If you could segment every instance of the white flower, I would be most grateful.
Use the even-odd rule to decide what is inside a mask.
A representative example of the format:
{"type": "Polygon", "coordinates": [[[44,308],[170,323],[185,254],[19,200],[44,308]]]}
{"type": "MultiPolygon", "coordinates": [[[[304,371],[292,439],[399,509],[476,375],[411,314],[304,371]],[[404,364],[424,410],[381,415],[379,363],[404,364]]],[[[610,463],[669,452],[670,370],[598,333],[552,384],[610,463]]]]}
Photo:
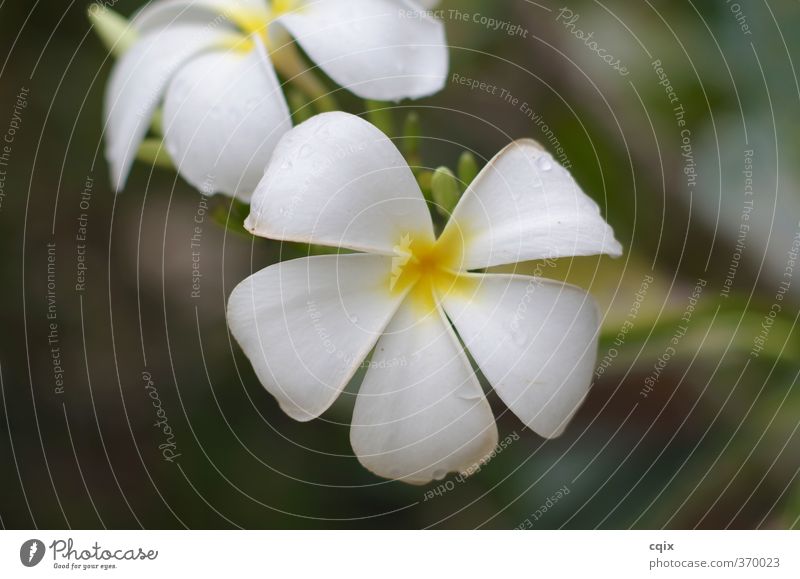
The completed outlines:
{"type": "Polygon", "coordinates": [[[443,88],[449,62],[442,23],[426,15],[410,0],[154,0],[136,15],[131,23],[139,38],[116,64],[106,93],[107,155],[115,188],[121,190],[158,106],[163,102],[166,148],[184,178],[205,193],[221,192],[247,200],[261,177],[275,144],[291,125],[290,114],[274,68],[297,81],[306,78],[291,37],[329,77],[361,98],[388,100],[423,97],[443,88]]]}
{"type": "Polygon", "coordinates": [[[518,275],[468,273],[473,270],[522,261],[604,253],[619,256],[622,249],[594,203],[580,189],[568,172],[532,140],[515,141],[498,154],[468,188],[438,240],[423,196],[404,158],[385,135],[362,119],[339,112],[319,115],[290,131],[280,143],[254,196],[246,226],[255,236],[333,246],[364,252],[304,258],[271,266],[243,281],[233,292],[228,307],[228,324],[263,384],[291,417],[304,422],[324,413],[363,364],[368,368],[357,398],[351,429],[351,443],[360,461],[377,475],[419,484],[442,478],[450,471],[470,472],[493,452],[498,436],[492,413],[455,331],[501,399],[530,428],[544,437],[558,437],[588,392],[594,367],[600,315],[592,299],[580,289],[549,280],[518,275]],[[372,350],[371,362],[362,364],[372,350]]]}

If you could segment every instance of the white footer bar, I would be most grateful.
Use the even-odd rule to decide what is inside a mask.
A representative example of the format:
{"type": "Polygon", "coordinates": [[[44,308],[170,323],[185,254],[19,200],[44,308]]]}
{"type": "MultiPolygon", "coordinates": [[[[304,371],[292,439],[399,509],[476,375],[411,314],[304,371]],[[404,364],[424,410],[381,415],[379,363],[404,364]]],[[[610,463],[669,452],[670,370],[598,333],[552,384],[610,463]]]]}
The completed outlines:
{"type": "Polygon", "coordinates": [[[0,577],[170,577],[183,573],[194,573],[202,577],[225,574],[232,579],[242,577],[291,577],[403,579],[410,577],[487,576],[573,577],[582,572],[591,577],[639,578],[646,577],[696,577],[701,578],[800,577],[800,533],[789,531],[580,531],[482,532],[450,531],[432,532],[321,531],[5,531],[0,534],[0,577]]]}

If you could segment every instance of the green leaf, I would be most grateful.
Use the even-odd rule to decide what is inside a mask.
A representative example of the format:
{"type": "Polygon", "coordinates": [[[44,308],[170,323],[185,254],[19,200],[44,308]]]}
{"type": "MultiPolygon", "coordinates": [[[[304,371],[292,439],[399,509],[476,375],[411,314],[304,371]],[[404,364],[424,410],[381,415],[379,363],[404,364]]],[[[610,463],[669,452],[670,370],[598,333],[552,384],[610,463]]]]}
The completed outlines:
{"type": "Polygon", "coordinates": [[[137,33],[126,18],[102,4],[94,3],[88,7],[88,17],[91,22],[96,33],[107,49],[117,58],[129,49],[137,39],[137,33]]]}
{"type": "Polygon", "coordinates": [[[451,170],[446,167],[440,167],[434,173],[431,182],[432,196],[438,212],[444,217],[449,217],[459,201],[461,194],[457,179],[451,170]]]}
{"type": "Polygon", "coordinates": [[[251,238],[252,234],[244,228],[244,222],[250,211],[249,205],[236,199],[232,199],[226,196],[218,195],[219,200],[211,210],[211,215],[214,221],[229,231],[246,237],[251,238]]]}
{"type": "Polygon", "coordinates": [[[174,165],[161,140],[157,138],[151,138],[143,141],[137,153],[137,160],[141,161],[154,166],[166,169],[174,170],[174,165]]]}
{"type": "Polygon", "coordinates": [[[463,191],[474,181],[479,172],[477,161],[472,153],[466,150],[459,159],[458,166],[458,175],[463,191]]]}
{"type": "Polygon", "coordinates": [[[162,136],[164,135],[163,124],[163,107],[159,107],[153,114],[150,127],[151,131],[156,134],[162,136]]]}
{"type": "Polygon", "coordinates": [[[783,514],[787,528],[791,525],[793,529],[797,529],[800,524],[800,485],[795,485],[794,492],[790,499],[787,503],[783,514]]]}
{"type": "Polygon", "coordinates": [[[417,173],[417,180],[425,198],[429,203],[433,203],[432,190],[432,179],[434,172],[427,170],[423,170],[417,173]]]}

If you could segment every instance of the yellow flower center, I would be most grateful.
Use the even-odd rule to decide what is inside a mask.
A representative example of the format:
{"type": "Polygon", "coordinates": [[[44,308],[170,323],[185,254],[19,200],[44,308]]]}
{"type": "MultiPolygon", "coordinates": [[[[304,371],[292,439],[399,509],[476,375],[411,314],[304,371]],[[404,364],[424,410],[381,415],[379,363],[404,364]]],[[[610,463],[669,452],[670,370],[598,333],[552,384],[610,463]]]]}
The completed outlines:
{"type": "Polygon", "coordinates": [[[234,8],[225,12],[224,16],[240,28],[244,34],[244,38],[238,38],[235,47],[243,51],[253,50],[253,43],[250,37],[255,34],[260,36],[266,46],[270,48],[269,24],[283,14],[299,9],[304,0],[273,0],[268,8],[261,10],[251,10],[239,8],[234,8]]]}
{"type": "Polygon", "coordinates": [[[429,241],[427,236],[407,234],[401,238],[395,248],[395,256],[392,261],[392,270],[389,285],[391,292],[396,295],[408,292],[414,306],[422,316],[430,314],[436,307],[439,300],[454,293],[468,294],[475,290],[475,279],[465,275],[462,269],[463,238],[457,233],[444,236],[433,242],[429,241]]]}

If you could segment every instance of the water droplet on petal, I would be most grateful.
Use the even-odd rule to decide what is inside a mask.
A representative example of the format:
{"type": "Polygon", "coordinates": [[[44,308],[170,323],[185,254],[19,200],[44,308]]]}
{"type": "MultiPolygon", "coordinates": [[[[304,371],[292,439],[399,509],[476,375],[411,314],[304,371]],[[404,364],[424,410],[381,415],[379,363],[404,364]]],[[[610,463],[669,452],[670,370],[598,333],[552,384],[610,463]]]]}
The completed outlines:
{"type": "Polygon", "coordinates": [[[528,343],[528,335],[527,331],[521,328],[517,327],[511,331],[514,343],[521,347],[525,347],[528,343]]]}
{"type": "Polygon", "coordinates": [[[469,401],[480,399],[483,395],[482,391],[476,391],[471,388],[465,388],[458,392],[457,397],[462,400],[469,401]]]}
{"type": "Polygon", "coordinates": [[[542,155],[537,161],[539,168],[543,171],[550,171],[553,167],[553,163],[547,155],[542,155]]]}
{"type": "Polygon", "coordinates": [[[330,131],[329,123],[324,122],[319,124],[315,131],[315,135],[324,137],[329,135],[330,131]]]}
{"type": "Polygon", "coordinates": [[[248,113],[256,110],[260,107],[260,99],[253,97],[246,100],[245,109],[248,113]]]}
{"type": "Polygon", "coordinates": [[[219,106],[213,106],[210,110],[207,117],[211,120],[220,120],[223,116],[223,112],[219,106]]]}
{"type": "Polygon", "coordinates": [[[300,147],[300,148],[298,152],[298,157],[302,159],[308,158],[311,154],[312,152],[312,148],[309,144],[305,144],[300,147]]]}
{"type": "Polygon", "coordinates": [[[351,30],[355,32],[361,32],[364,28],[363,22],[359,18],[359,17],[354,14],[350,16],[354,19],[350,23],[351,30]]]}

